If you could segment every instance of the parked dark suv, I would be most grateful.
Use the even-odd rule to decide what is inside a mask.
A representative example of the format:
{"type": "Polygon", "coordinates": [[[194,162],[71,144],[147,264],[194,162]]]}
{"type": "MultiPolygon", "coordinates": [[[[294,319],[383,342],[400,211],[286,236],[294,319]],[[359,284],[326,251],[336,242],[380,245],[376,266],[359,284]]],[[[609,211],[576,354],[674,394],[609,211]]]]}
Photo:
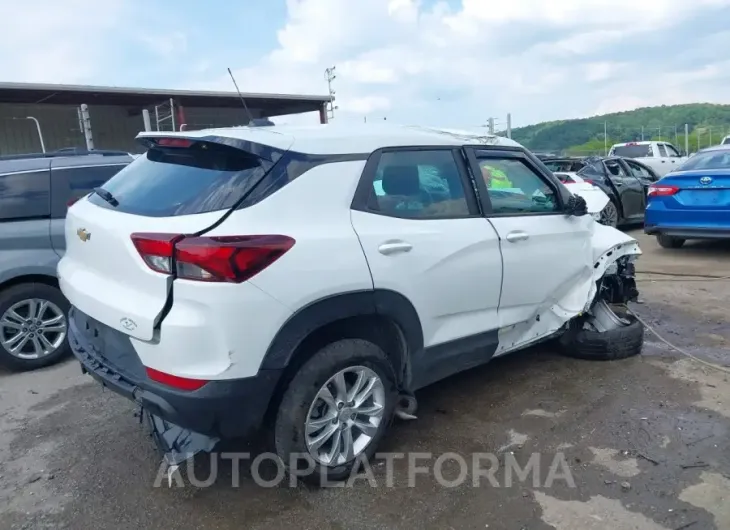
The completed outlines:
{"type": "Polygon", "coordinates": [[[30,370],[54,363],[69,353],[66,319],[68,304],[58,287],[56,276],[57,264],[65,249],[64,222],[68,206],[105,182],[132,161],[133,157],[123,152],[95,151],[66,151],[33,155],[16,155],[0,157],[0,365],[15,370],[30,370]]]}

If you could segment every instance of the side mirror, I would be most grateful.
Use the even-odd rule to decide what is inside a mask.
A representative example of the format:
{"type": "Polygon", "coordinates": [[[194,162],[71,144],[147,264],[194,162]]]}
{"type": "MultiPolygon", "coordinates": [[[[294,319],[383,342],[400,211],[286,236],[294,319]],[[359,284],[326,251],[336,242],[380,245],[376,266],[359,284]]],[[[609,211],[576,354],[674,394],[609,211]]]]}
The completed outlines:
{"type": "Polygon", "coordinates": [[[567,215],[574,216],[578,217],[583,216],[588,214],[587,204],[584,198],[577,195],[571,195],[567,203],[565,212],[567,215]]]}

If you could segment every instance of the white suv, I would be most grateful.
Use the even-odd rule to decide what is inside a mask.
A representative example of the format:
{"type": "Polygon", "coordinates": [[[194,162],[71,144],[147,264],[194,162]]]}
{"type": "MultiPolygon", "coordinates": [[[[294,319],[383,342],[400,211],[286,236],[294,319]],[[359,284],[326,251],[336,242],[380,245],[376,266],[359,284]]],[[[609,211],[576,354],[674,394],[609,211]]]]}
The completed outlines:
{"type": "Polygon", "coordinates": [[[67,250],[58,267],[61,289],[72,305],[69,320],[71,346],[86,373],[144,407],[161,447],[176,456],[213,447],[218,439],[248,435],[264,424],[274,430],[276,451],[288,467],[294,454],[307,454],[321,477],[345,478],[358,457],[371,457],[394,416],[415,412],[414,390],[493,358],[551,338],[571,356],[610,360],[640,353],[644,329],[628,314],[614,309],[637,296],[632,261],[641,253],[634,238],[593,221],[583,200],[571,194],[537,158],[512,140],[463,132],[408,127],[368,125],[347,127],[331,125],[310,128],[238,128],[139,135],[149,151],[69,210],[66,225],[67,250]]]}

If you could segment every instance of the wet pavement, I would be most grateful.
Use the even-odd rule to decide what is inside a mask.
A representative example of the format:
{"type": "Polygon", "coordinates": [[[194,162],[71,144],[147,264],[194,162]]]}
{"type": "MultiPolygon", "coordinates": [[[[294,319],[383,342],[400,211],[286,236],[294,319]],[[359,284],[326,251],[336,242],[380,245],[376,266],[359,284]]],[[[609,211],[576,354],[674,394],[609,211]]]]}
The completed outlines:
{"type": "MultiPolygon", "coordinates": [[[[618,530],[625,529],[730,529],[730,373],[708,368],[670,350],[662,341],[648,333],[644,356],[617,362],[587,362],[563,358],[544,347],[498,359],[488,365],[451,378],[419,392],[419,419],[395,424],[381,451],[397,453],[425,453],[417,463],[429,472],[409,477],[408,457],[393,461],[392,472],[382,460],[373,465],[369,483],[365,475],[349,487],[318,490],[302,486],[259,487],[251,478],[250,461],[233,467],[230,459],[199,459],[193,472],[199,482],[215,471],[215,481],[208,487],[193,487],[190,473],[184,473],[182,487],[159,480],[160,459],[129,402],[91,383],[73,362],[31,374],[0,374],[0,530],[28,528],[175,528],[184,529],[283,528],[362,529],[378,528],[618,530]],[[492,454],[498,464],[491,480],[474,472],[473,454],[492,454]],[[453,454],[439,464],[436,458],[449,452],[463,455],[466,473],[459,482],[461,467],[453,454]],[[524,480],[507,470],[527,470],[530,462],[535,466],[524,480]]],[[[645,253],[639,265],[643,303],[632,308],[665,338],[697,357],[730,366],[730,281],[696,277],[684,278],[667,274],[730,276],[730,245],[690,244],[679,250],[661,250],[653,240],[636,231],[645,253]]],[[[259,446],[232,445],[227,451],[261,451],[259,446]]]]}

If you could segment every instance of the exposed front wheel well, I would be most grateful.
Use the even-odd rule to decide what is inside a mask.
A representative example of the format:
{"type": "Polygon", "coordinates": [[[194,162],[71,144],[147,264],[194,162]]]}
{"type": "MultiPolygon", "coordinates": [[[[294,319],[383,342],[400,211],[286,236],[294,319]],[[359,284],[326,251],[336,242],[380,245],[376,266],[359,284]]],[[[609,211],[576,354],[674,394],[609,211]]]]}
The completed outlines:
{"type": "Polygon", "coordinates": [[[361,339],[377,345],[388,357],[400,384],[405,377],[407,349],[406,343],[403,333],[397,324],[390,318],[377,314],[371,315],[361,315],[340,319],[322,326],[311,332],[296,348],[278,383],[277,388],[270,402],[266,417],[267,424],[275,417],[279,404],[286,389],[302,366],[315,354],[326,346],[335,342],[346,339],[361,339]]]}

